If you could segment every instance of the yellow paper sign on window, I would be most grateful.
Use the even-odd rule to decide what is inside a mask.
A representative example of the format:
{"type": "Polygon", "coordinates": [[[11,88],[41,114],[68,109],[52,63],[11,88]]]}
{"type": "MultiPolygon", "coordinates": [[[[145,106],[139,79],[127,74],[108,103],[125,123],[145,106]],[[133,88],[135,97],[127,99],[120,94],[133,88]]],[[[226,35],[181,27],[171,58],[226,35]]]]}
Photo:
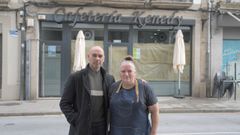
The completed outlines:
{"type": "Polygon", "coordinates": [[[136,59],[140,59],[141,58],[140,55],[141,57],[141,52],[140,48],[133,48],[133,58],[136,59]]]}

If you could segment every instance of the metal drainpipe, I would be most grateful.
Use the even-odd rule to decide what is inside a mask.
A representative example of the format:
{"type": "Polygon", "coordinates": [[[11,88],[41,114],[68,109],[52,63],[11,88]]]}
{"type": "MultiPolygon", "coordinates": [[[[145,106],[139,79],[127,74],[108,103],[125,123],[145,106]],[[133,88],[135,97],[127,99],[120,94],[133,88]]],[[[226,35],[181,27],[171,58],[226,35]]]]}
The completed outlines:
{"type": "Polygon", "coordinates": [[[24,16],[25,36],[25,62],[26,60],[25,65],[25,98],[26,100],[30,100],[31,98],[31,89],[30,91],[31,85],[31,77],[30,79],[31,75],[31,41],[29,40],[27,40],[26,31],[27,33],[27,26],[26,17],[27,15],[26,6],[27,8],[26,3],[24,3],[24,12],[25,12],[24,16]]]}
{"type": "Polygon", "coordinates": [[[211,47],[212,43],[211,44],[212,34],[212,12],[211,14],[213,7],[213,2],[215,1],[211,0],[208,0],[208,20],[209,18],[208,23],[208,36],[207,51],[207,57],[208,55],[207,64],[207,93],[206,93],[207,95],[205,96],[210,97],[212,96],[212,87],[211,72],[212,74],[211,69],[211,51],[212,51],[211,47]]]}
{"type": "MultiPolygon", "coordinates": [[[[22,30],[21,29],[22,26],[20,24],[20,28],[19,28],[21,36],[21,40],[19,41],[21,41],[20,46],[21,44],[20,48],[21,46],[20,52],[21,50],[20,55],[20,59],[21,57],[20,64],[20,91],[19,98],[20,100],[24,100],[25,93],[24,95],[25,85],[24,74],[25,70],[24,72],[25,67],[24,64],[25,66],[24,61],[24,47],[25,49],[24,41],[25,37],[24,39],[24,34],[22,30]]],[[[16,28],[18,24],[17,17],[18,19],[17,13],[16,11],[16,28]]],[[[17,27],[16,29],[18,29],[17,27]]],[[[21,15],[20,16],[21,18],[21,15]]]]}
{"type": "Polygon", "coordinates": [[[20,29],[21,31],[21,74],[20,72],[21,80],[21,88],[22,96],[19,98],[25,100],[30,100],[30,43],[27,43],[26,38],[26,32],[27,28],[26,19],[26,5],[24,2],[23,11],[23,22],[20,29]]]}
{"type": "Polygon", "coordinates": [[[31,42],[32,41],[28,40],[26,42],[26,60],[25,58],[26,62],[25,79],[26,81],[25,82],[26,100],[31,100],[31,42]]]}
{"type": "Polygon", "coordinates": [[[25,58],[26,60],[26,40],[25,23],[24,25],[25,21],[25,11],[24,11],[25,9],[23,8],[23,13],[24,13],[22,17],[23,17],[23,22],[20,26],[21,36],[21,72],[20,74],[21,78],[20,83],[21,81],[21,93],[23,94],[20,94],[20,98],[21,100],[25,100],[26,98],[25,83],[26,79],[25,81],[25,68],[26,70],[25,65],[26,65],[25,62],[26,64],[25,58]]]}
{"type": "Polygon", "coordinates": [[[24,38],[23,34],[24,36],[24,32],[21,31],[21,67],[20,71],[21,69],[20,76],[20,85],[21,83],[20,92],[20,100],[25,100],[25,42],[23,36],[24,38]]]}

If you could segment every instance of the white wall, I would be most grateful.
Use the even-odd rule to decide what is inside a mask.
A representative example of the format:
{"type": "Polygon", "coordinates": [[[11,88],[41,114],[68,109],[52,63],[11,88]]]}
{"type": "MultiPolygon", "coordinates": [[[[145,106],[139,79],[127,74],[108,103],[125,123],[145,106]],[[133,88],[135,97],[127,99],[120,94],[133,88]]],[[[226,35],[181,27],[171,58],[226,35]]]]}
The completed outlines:
{"type": "Polygon", "coordinates": [[[15,12],[13,11],[10,11],[6,12],[1,12],[0,15],[0,22],[2,26],[2,45],[3,43],[2,50],[2,90],[1,99],[4,100],[14,100],[19,99],[19,94],[20,82],[19,78],[21,77],[19,76],[20,70],[20,47],[19,42],[20,34],[19,34],[15,36],[10,34],[10,30],[16,30],[16,23],[15,12]]]}

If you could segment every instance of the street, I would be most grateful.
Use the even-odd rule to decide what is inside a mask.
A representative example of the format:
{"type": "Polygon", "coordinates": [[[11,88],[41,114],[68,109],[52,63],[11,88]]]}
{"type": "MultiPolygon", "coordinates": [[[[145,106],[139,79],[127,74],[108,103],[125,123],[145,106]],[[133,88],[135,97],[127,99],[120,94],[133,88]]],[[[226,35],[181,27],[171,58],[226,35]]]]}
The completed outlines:
{"type": "Polygon", "coordinates": [[[7,117],[0,117],[0,129],[1,135],[67,135],[68,131],[68,123],[67,123],[62,115],[49,115],[47,116],[27,116],[7,117]]]}
{"type": "MultiPolygon", "coordinates": [[[[158,131],[158,135],[240,135],[240,113],[160,113],[160,123],[158,131]]],[[[68,131],[68,124],[65,119],[63,115],[49,115],[47,116],[29,116],[7,117],[0,117],[0,129],[1,135],[67,135],[68,131]]]]}
{"type": "Polygon", "coordinates": [[[161,115],[160,113],[160,118],[159,135],[240,135],[240,113],[162,113],[161,115]]]}

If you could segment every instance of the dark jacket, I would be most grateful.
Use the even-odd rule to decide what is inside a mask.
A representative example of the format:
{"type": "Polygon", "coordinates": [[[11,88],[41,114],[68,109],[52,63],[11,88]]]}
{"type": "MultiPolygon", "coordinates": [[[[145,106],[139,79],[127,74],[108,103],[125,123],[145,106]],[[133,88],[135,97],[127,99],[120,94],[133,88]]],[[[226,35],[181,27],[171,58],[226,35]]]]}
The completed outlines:
{"type": "MultiPolygon", "coordinates": [[[[84,69],[80,71],[74,73],[69,76],[64,86],[64,91],[62,97],[60,101],[60,107],[70,125],[69,135],[90,135],[91,133],[91,104],[90,87],[88,73],[90,69],[89,65],[86,65],[88,66],[84,69]]],[[[115,82],[115,81],[112,75],[106,74],[105,70],[102,67],[100,70],[102,75],[103,81],[102,83],[104,96],[104,108],[106,117],[107,119],[108,103],[108,96],[107,98],[109,88],[111,87],[111,84],[115,82]]],[[[106,124],[107,126],[107,122],[106,120],[106,124]]]]}

